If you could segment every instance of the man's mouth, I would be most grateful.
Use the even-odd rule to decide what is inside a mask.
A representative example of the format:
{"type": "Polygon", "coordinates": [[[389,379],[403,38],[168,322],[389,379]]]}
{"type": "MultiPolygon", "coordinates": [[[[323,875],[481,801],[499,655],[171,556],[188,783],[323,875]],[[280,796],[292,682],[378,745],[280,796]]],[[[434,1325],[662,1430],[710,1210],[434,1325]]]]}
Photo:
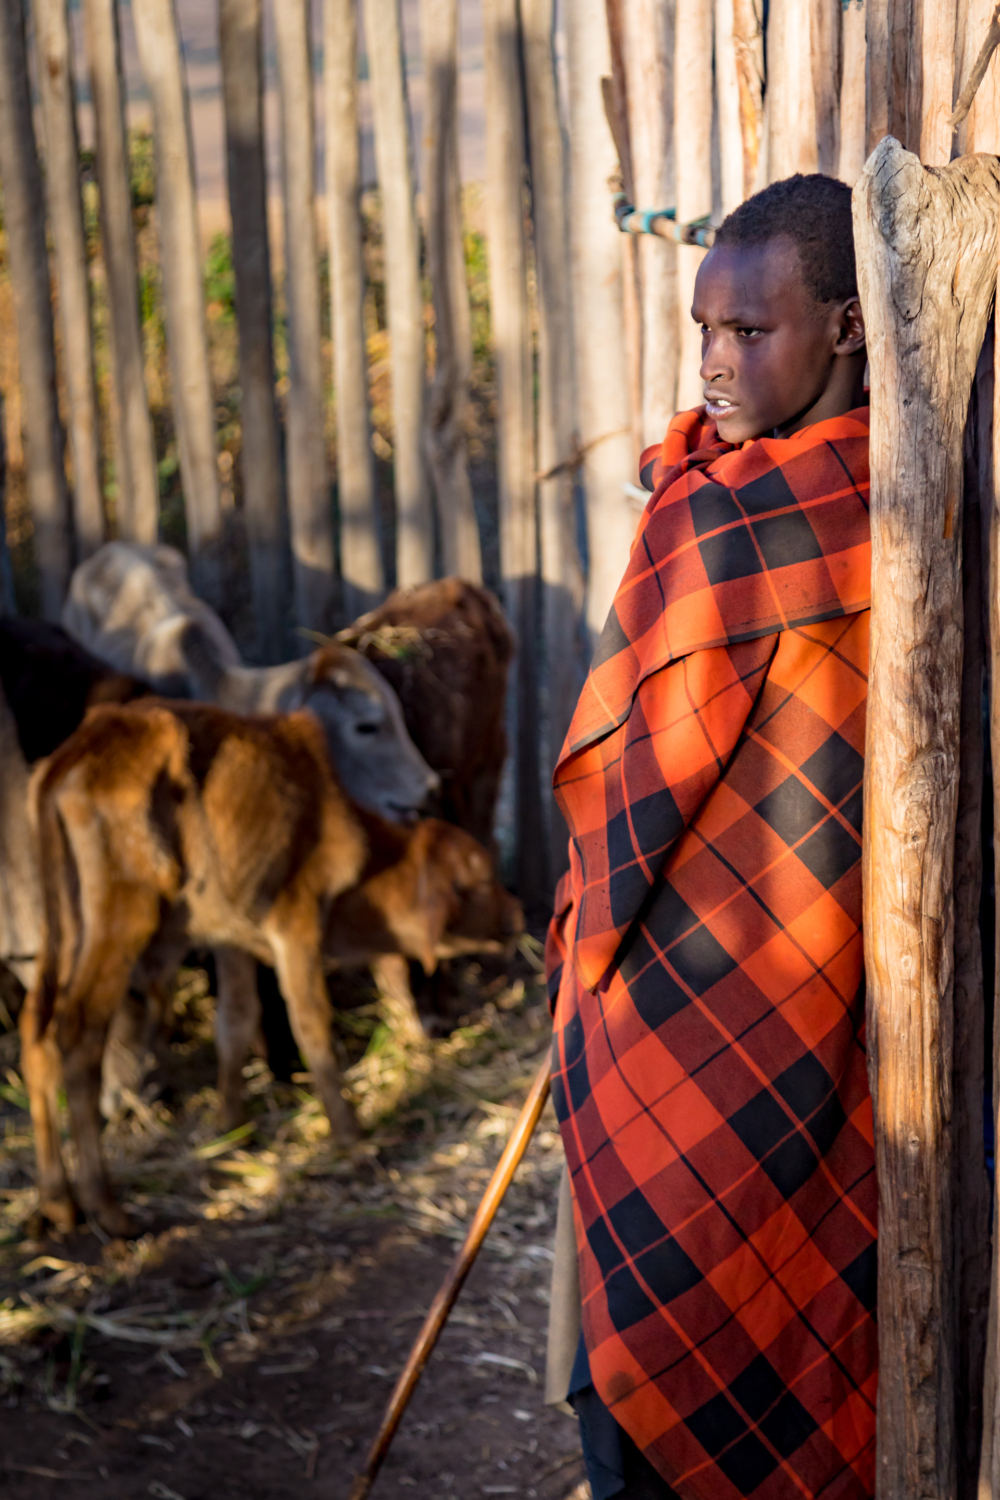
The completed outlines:
{"type": "Polygon", "coordinates": [[[738,404],[720,393],[705,391],[706,413],[710,419],[718,420],[732,414],[737,408],[738,404]]]}

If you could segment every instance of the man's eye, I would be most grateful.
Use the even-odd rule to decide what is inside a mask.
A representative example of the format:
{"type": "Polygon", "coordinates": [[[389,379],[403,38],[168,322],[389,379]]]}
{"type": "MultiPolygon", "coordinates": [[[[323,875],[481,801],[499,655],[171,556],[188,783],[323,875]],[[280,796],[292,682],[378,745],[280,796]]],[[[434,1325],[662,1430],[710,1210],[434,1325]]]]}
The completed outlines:
{"type": "Polygon", "coordinates": [[[700,324],[700,332],[703,337],[707,336],[710,331],[706,324],[700,324]]]}
{"type": "Polygon", "coordinates": [[[736,329],[737,336],[742,339],[749,339],[759,334],[762,330],[751,327],[741,327],[736,329]]]}

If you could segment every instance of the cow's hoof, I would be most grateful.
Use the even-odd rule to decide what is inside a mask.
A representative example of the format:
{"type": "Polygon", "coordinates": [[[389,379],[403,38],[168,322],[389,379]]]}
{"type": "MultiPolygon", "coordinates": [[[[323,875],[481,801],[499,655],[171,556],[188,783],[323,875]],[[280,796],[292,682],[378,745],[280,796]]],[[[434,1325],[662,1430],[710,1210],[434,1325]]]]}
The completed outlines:
{"type": "Polygon", "coordinates": [[[103,1206],[91,1215],[102,1231],[112,1239],[128,1240],[136,1237],[138,1231],[135,1222],[121,1205],[113,1202],[103,1206]]]}

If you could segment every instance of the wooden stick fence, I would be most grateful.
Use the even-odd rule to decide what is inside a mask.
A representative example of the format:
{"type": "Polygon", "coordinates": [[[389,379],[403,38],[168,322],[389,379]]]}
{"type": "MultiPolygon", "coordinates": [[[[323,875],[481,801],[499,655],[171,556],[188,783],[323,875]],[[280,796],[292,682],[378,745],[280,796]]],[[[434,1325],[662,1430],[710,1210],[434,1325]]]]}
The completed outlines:
{"type": "MultiPolygon", "coordinates": [[[[262,0],[219,0],[219,42],[239,345],[241,525],[261,661],[294,650],[293,628],[349,618],[379,600],[389,579],[415,584],[442,570],[487,577],[501,591],[521,647],[513,694],[512,865],[522,896],[544,906],[563,857],[545,786],[590,651],[627,558],[637,513],[628,494],[640,445],[658,441],[673,409],[699,400],[699,338],[688,314],[695,273],[713,224],[757,187],[796,170],[833,172],[856,187],[857,238],[871,349],[875,563],[866,876],[872,1063],[880,1180],[880,1497],[1000,1495],[1000,1317],[995,1254],[986,1322],[988,1184],[983,1163],[980,1054],[994,1003],[992,950],[979,941],[983,777],[1000,764],[998,542],[992,378],[982,347],[996,276],[1000,170],[991,154],[1000,151],[1000,53],[979,60],[995,19],[995,0],[770,0],[697,0],[576,0],[562,8],[562,68],[556,66],[553,0],[464,0],[483,15],[487,168],[485,210],[495,402],[498,575],[477,522],[466,437],[473,352],[458,170],[458,0],[421,0],[423,118],[421,198],[398,0],[321,0],[323,59],[310,59],[310,0],[283,0],[276,15],[289,383],[277,401],[263,122],[262,0]],[[394,470],[384,529],[372,455],[359,133],[359,20],[364,22],[386,263],[394,470]],[[315,72],[322,69],[334,413],[326,411],[313,153],[315,72]],[[977,706],[990,688],[993,748],[984,761],[977,706]],[[615,183],[636,212],[620,234],[612,213],[615,183]],[[336,467],[323,437],[336,430],[336,467]]],[[[112,377],[108,492],[102,494],[91,316],[66,0],[29,0],[0,0],[0,174],[4,198],[3,250],[15,290],[28,501],[41,610],[57,617],[73,561],[90,553],[108,532],[150,542],[158,535],[157,456],[144,379],[116,0],[84,0],[112,377]],[[29,44],[35,47],[40,147],[29,92],[29,44]],[[70,441],[67,467],[56,384],[61,382],[70,441]]],[[[216,461],[184,67],[173,0],[132,0],[157,154],[157,229],[188,544],[198,588],[228,608],[234,589],[216,461]]]]}

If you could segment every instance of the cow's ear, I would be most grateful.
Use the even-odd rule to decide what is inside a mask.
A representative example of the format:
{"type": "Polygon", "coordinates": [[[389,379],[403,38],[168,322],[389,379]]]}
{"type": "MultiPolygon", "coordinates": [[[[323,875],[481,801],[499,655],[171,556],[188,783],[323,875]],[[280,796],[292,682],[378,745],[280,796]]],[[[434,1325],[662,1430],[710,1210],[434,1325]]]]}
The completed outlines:
{"type": "Polygon", "coordinates": [[[414,852],[417,862],[417,909],[420,916],[419,959],[427,975],[433,974],[437,966],[437,948],[445,933],[451,915],[453,900],[453,888],[449,872],[433,857],[429,858],[426,839],[419,837],[419,831],[414,840],[414,852]]]}

